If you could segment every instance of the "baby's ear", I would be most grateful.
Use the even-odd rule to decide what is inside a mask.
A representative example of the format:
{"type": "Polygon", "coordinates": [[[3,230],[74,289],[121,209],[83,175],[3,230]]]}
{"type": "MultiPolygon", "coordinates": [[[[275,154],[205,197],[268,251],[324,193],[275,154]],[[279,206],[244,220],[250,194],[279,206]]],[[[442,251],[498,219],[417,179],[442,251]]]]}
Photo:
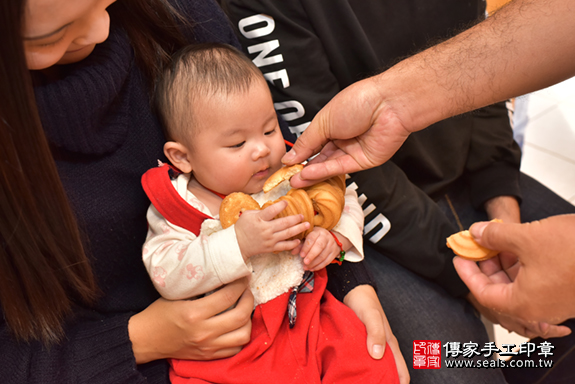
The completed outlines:
{"type": "Polygon", "coordinates": [[[189,150],[182,144],[177,142],[171,141],[167,141],[164,146],[164,153],[169,160],[172,164],[174,166],[184,173],[190,173],[192,170],[192,166],[189,159],[189,150]]]}

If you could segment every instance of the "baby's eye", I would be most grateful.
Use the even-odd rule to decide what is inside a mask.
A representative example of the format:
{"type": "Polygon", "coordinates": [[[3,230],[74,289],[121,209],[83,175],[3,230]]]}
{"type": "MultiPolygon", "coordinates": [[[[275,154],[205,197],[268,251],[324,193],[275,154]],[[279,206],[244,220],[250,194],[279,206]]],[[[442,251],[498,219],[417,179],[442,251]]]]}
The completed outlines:
{"type": "Polygon", "coordinates": [[[264,133],[265,135],[269,135],[273,134],[276,130],[275,128],[271,130],[264,133]]]}
{"type": "Polygon", "coordinates": [[[245,142],[246,141],[242,141],[242,142],[231,146],[228,148],[238,148],[242,147],[245,142]]]}

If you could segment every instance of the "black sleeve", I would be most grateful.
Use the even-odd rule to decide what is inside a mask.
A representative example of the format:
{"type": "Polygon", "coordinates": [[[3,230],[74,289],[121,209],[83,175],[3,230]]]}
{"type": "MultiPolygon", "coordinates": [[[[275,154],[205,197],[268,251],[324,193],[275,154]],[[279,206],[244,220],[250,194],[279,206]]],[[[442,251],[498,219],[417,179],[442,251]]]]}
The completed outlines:
{"type": "Polygon", "coordinates": [[[478,110],[473,112],[471,140],[465,171],[466,179],[470,187],[472,205],[477,209],[482,209],[485,202],[492,198],[505,195],[514,197],[521,203],[521,194],[519,183],[521,152],[518,144],[514,141],[512,129],[510,123],[509,112],[504,101],[478,110]]]}
{"type": "Polygon", "coordinates": [[[377,284],[367,269],[363,261],[359,262],[343,262],[341,266],[337,264],[331,264],[326,267],[328,278],[327,288],[338,300],[343,301],[344,297],[354,288],[358,286],[367,284],[372,286],[377,291],[377,284]]]}

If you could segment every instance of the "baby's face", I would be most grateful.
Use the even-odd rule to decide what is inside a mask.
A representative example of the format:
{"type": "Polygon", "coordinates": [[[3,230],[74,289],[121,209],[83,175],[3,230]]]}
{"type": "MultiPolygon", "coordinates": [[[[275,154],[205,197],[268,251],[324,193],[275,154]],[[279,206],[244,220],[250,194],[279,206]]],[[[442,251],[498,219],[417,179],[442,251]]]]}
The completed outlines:
{"type": "Polygon", "coordinates": [[[193,140],[189,158],[194,176],[204,187],[226,195],[233,192],[256,193],[262,190],[265,180],[282,166],[281,159],[285,153],[285,146],[269,91],[264,80],[257,80],[250,88],[248,92],[206,98],[195,103],[195,120],[198,124],[197,133],[193,140]]]}

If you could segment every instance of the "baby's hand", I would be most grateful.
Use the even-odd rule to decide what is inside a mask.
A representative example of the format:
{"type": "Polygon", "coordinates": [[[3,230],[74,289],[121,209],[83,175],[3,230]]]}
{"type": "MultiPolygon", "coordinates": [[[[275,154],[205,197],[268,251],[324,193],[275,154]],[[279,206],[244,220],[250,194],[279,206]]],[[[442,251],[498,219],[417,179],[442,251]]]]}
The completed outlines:
{"type": "Polygon", "coordinates": [[[244,211],[235,224],[235,230],[239,246],[245,261],[255,255],[268,252],[277,252],[281,251],[292,250],[300,244],[300,240],[286,240],[308,229],[310,225],[307,221],[302,223],[303,215],[295,215],[273,220],[274,217],[286,208],[287,204],[285,201],[281,201],[259,211],[256,210],[244,211]]]}
{"type": "Polygon", "coordinates": [[[315,271],[322,269],[332,262],[337,257],[339,257],[341,249],[330,232],[323,228],[319,227],[314,227],[313,231],[307,236],[301,249],[299,252],[300,256],[304,258],[304,268],[308,270],[315,271]]]}

